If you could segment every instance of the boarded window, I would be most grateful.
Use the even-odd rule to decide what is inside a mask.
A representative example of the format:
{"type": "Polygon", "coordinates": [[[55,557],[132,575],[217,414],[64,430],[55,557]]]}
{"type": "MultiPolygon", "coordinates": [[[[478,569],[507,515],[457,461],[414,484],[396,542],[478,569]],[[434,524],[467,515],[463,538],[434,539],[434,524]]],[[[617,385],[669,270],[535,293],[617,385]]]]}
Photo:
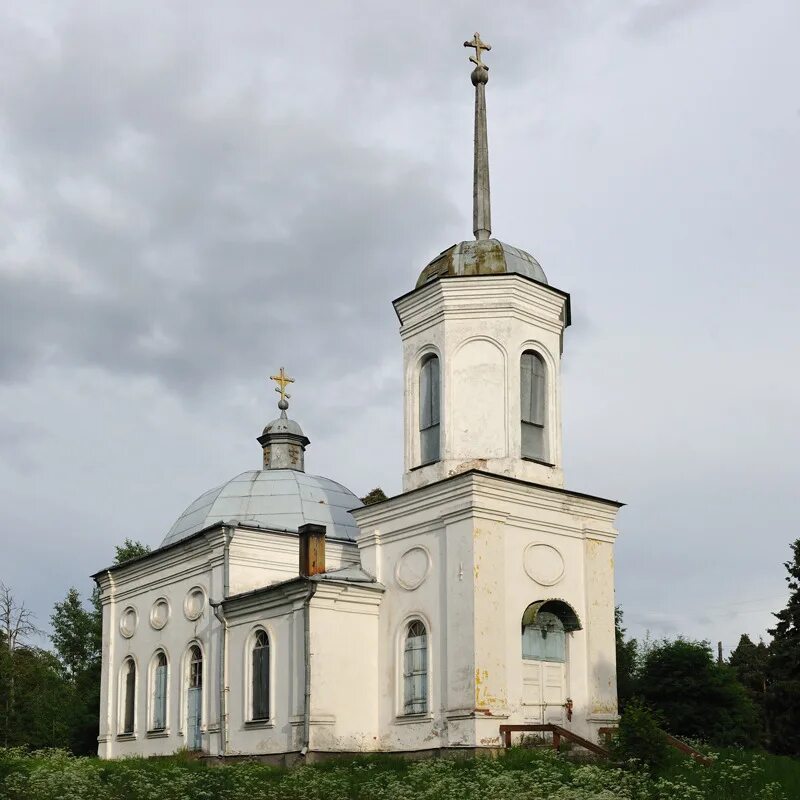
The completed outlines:
{"type": "Polygon", "coordinates": [[[270,654],[269,639],[265,631],[261,630],[256,633],[252,655],[252,720],[269,720],[269,668],[270,654]]]}
{"type": "Polygon", "coordinates": [[[434,462],[440,459],[440,380],[439,359],[435,356],[429,356],[422,364],[420,371],[419,392],[419,398],[420,456],[422,464],[434,462]]]}
{"type": "Polygon", "coordinates": [[[546,612],[539,612],[534,623],[522,626],[522,657],[527,660],[531,660],[563,663],[566,659],[566,636],[563,623],[559,617],[552,613],[546,612]]]}
{"type": "Polygon", "coordinates": [[[123,723],[122,732],[128,734],[132,734],[134,730],[135,695],[136,673],[136,666],[132,659],[128,659],[123,666],[123,699],[124,703],[123,708],[123,723]]]}
{"type": "Polygon", "coordinates": [[[167,660],[164,653],[160,652],[156,658],[153,675],[153,693],[152,730],[164,730],[166,726],[167,686],[167,660]]]}
{"type": "Polygon", "coordinates": [[[532,351],[526,351],[521,357],[521,456],[540,460],[547,460],[545,436],[545,415],[546,375],[544,362],[538,354],[532,351]]]}
{"type": "Polygon", "coordinates": [[[404,714],[410,714],[424,713],[428,710],[428,681],[427,634],[424,624],[418,620],[414,620],[408,627],[405,640],[403,673],[404,687],[404,714]]]}

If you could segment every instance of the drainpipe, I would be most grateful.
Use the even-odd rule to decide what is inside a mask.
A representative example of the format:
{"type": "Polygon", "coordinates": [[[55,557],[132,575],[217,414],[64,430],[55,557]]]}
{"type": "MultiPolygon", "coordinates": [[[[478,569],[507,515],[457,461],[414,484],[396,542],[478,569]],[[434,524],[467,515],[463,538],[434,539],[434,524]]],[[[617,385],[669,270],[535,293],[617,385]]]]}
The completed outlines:
{"type": "Polygon", "coordinates": [[[230,529],[224,526],[223,531],[223,600],[216,603],[210,602],[215,616],[220,623],[221,627],[219,665],[219,696],[220,756],[225,757],[228,751],[228,714],[227,705],[228,683],[227,647],[228,637],[228,623],[222,608],[222,602],[229,596],[229,547],[232,536],[230,529]]]}
{"type": "Polygon", "coordinates": [[[304,700],[303,743],[299,754],[305,758],[309,750],[310,742],[311,691],[311,672],[310,623],[310,603],[317,589],[317,583],[312,583],[309,587],[308,593],[304,601],[303,619],[304,623],[304,657],[305,675],[304,700]]]}

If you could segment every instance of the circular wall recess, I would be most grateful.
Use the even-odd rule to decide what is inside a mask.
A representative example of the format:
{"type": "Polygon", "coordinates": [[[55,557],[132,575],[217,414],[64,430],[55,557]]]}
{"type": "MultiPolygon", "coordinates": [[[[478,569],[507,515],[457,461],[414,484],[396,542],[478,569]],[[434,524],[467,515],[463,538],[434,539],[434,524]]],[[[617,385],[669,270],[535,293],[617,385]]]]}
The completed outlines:
{"type": "Polygon", "coordinates": [[[165,626],[170,616],[170,607],[166,598],[159,598],[154,603],[150,612],[150,624],[154,629],[159,630],[165,626]]]}
{"type": "Polygon", "coordinates": [[[431,566],[431,558],[427,550],[420,546],[415,546],[404,553],[398,561],[395,572],[396,581],[402,588],[410,591],[416,589],[427,579],[431,566]]]}
{"type": "Polygon", "coordinates": [[[558,549],[551,545],[540,543],[533,543],[526,547],[523,554],[523,564],[525,571],[531,579],[543,586],[551,586],[559,582],[563,577],[565,570],[564,559],[558,549]]]}
{"type": "Polygon", "coordinates": [[[133,635],[136,629],[138,621],[138,614],[135,608],[131,606],[129,606],[121,613],[119,626],[120,632],[125,638],[131,638],[133,635]]]}
{"type": "Polygon", "coordinates": [[[184,602],[184,613],[189,620],[196,620],[201,616],[204,610],[206,602],[206,597],[205,592],[202,587],[194,587],[188,592],[184,602]]]}

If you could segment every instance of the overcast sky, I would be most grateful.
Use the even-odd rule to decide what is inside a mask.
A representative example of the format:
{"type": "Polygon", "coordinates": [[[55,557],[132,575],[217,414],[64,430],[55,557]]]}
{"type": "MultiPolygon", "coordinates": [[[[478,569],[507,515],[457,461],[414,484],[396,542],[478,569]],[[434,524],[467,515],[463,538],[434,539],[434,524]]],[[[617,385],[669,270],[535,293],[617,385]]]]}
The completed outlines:
{"type": "Polygon", "coordinates": [[[0,3],[0,576],[43,622],[71,584],[89,592],[89,574],[111,562],[114,545],[131,536],[156,547],[185,506],[207,489],[261,462],[256,436],[277,411],[266,377],[283,364],[295,379],[291,411],[311,439],[306,466],[363,494],[378,484],[391,495],[402,487],[401,349],[392,299],[411,289],[420,270],[437,252],[471,235],[472,90],[464,41],[476,30],[491,44],[488,101],[494,235],[537,256],[553,285],[572,294],[573,316],[563,359],[566,486],[628,503],[618,519],[617,592],[631,634],[687,635],[735,645],[741,632],[761,635],[786,597],[783,562],[800,530],[799,342],[800,6],[795,0],[714,0],[454,2],[44,2],[0,3]]]}

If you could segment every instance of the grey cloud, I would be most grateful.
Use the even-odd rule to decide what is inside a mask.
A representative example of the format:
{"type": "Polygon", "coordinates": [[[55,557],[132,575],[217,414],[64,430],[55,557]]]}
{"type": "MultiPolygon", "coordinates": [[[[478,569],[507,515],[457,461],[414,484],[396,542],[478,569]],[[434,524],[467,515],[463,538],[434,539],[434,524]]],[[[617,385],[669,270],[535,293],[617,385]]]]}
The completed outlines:
{"type": "Polygon", "coordinates": [[[0,310],[5,328],[0,355],[0,376],[18,380],[45,361],[95,365],[113,372],[151,374],[176,391],[241,375],[257,357],[285,338],[303,363],[335,371],[344,352],[353,362],[372,358],[388,342],[362,336],[386,312],[389,296],[405,291],[413,279],[407,267],[431,256],[420,249],[456,213],[437,185],[435,170],[374,146],[366,147],[319,119],[271,118],[260,98],[242,92],[200,115],[202,76],[185,77],[193,63],[171,61],[156,72],[112,70],[111,78],[74,42],[56,59],[32,59],[21,83],[4,94],[8,123],[2,135],[16,165],[30,213],[38,213],[43,231],[41,249],[22,270],[0,274],[0,310]],[[336,347],[321,347],[319,327],[323,320],[336,347]],[[46,261],[62,268],[46,276],[46,261]]]}

